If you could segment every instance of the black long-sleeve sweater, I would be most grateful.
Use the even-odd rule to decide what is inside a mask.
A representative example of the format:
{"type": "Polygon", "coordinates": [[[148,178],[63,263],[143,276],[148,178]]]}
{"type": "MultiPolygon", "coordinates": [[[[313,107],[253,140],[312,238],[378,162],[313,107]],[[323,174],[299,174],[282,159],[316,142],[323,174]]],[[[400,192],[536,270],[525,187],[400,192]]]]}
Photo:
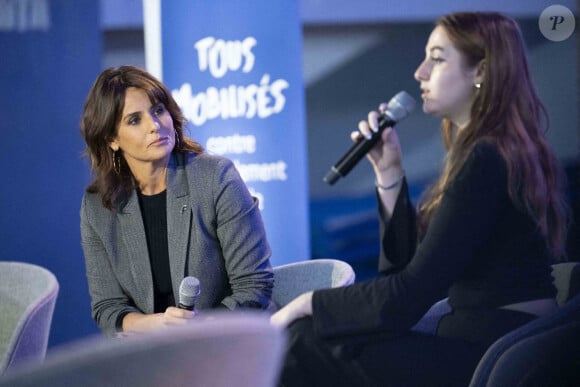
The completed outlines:
{"type": "Polygon", "coordinates": [[[381,253],[379,267],[384,276],[343,288],[328,289],[316,291],[313,297],[313,319],[316,330],[321,337],[329,337],[377,332],[405,332],[418,321],[432,304],[448,294],[450,303],[454,309],[470,309],[495,308],[503,305],[554,296],[556,291],[552,283],[550,263],[552,259],[545,239],[530,216],[516,207],[508,195],[506,162],[493,144],[481,143],[476,145],[457,176],[444,193],[441,203],[424,236],[418,245],[414,213],[405,181],[391,218],[387,223],[381,213],[381,253]]]}

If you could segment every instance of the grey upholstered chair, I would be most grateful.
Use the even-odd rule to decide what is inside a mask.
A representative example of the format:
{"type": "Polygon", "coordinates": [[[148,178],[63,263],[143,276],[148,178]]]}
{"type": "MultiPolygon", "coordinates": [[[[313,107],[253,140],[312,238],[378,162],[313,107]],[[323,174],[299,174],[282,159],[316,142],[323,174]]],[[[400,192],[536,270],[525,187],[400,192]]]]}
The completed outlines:
{"type": "Polygon", "coordinates": [[[557,300],[561,307],[557,312],[534,320],[505,335],[496,341],[486,352],[480,361],[470,383],[470,387],[498,387],[510,385],[516,385],[521,387],[545,385],[562,386],[576,386],[580,384],[580,262],[567,262],[553,265],[554,284],[558,290],[557,300]]]}
{"type": "Polygon", "coordinates": [[[58,294],[59,286],[57,279],[49,270],[33,264],[21,262],[0,262],[0,375],[16,365],[28,362],[42,361],[46,355],[49,334],[56,300],[58,294]]]}
{"type": "Polygon", "coordinates": [[[544,386],[580,386],[580,294],[573,299],[563,306],[561,310],[554,315],[538,319],[502,337],[491,346],[480,361],[470,383],[470,387],[492,387],[515,386],[521,387],[544,386]]]}
{"type": "Polygon", "coordinates": [[[64,387],[68,386],[99,387],[105,386],[174,387],[199,386],[208,387],[272,387],[276,385],[281,368],[286,337],[284,330],[270,325],[269,314],[258,312],[207,312],[198,316],[188,324],[122,338],[110,338],[103,336],[85,338],[49,351],[44,362],[39,365],[21,367],[0,378],[0,387],[64,387]]]}
{"type": "Polygon", "coordinates": [[[345,286],[354,283],[355,279],[355,273],[352,267],[346,262],[334,259],[313,259],[311,260],[301,261],[277,266],[273,268],[274,274],[274,284],[272,298],[277,307],[281,308],[296,297],[305,292],[318,289],[345,286]]]}
{"type": "MultiPolygon", "coordinates": [[[[577,339],[580,335],[580,262],[566,262],[552,265],[553,282],[557,289],[556,299],[560,307],[558,311],[550,315],[536,319],[501,337],[488,349],[480,361],[470,383],[470,387],[498,387],[511,385],[526,386],[546,385],[543,382],[550,381],[547,385],[570,386],[580,385],[580,347],[577,339]]],[[[435,303],[412,330],[435,335],[440,318],[451,310],[446,298],[435,303]]]]}

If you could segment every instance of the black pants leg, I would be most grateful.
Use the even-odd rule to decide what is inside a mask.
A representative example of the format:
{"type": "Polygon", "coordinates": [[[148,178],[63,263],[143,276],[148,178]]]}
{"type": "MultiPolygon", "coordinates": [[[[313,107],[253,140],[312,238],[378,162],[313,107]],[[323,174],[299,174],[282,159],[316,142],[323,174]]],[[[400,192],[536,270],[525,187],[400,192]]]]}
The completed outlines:
{"type": "Polygon", "coordinates": [[[330,387],[353,386],[357,387],[380,386],[467,386],[475,368],[486,348],[458,339],[443,338],[415,333],[394,337],[382,337],[375,335],[367,337],[352,337],[334,341],[322,340],[315,335],[310,317],[298,320],[289,327],[289,338],[287,354],[281,378],[281,385],[285,387],[330,387]]]}
{"type": "Polygon", "coordinates": [[[402,386],[406,387],[421,386],[464,387],[468,386],[474,371],[486,348],[478,344],[471,343],[460,339],[445,338],[410,332],[409,334],[366,344],[355,359],[359,367],[364,370],[365,374],[381,386],[402,386]]]}
{"type": "Polygon", "coordinates": [[[341,344],[319,339],[314,331],[311,317],[298,319],[288,327],[288,345],[284,364],[282,372],[280,385],[286,387],[359,387],[376,386],[365,375],[363,371],[358,369],[358,365],[346,356],[341,355],[341,344]]]}
{"type": "Polygon", "coordinates": [[[282,375],[282,385],[286,387],[365,386],[467,386],[479,361],[489,346],[502,335],[534,319],[533,315],[502,309],[454,311],[441,319],[437,337],[415,332],[408,332],[394,336],[375,334],[367,336],[352,336],[331,340],[320,339],[314,332],[311,317],[298,320],[289,327],[289,342],[286,359],[282,375]]]}

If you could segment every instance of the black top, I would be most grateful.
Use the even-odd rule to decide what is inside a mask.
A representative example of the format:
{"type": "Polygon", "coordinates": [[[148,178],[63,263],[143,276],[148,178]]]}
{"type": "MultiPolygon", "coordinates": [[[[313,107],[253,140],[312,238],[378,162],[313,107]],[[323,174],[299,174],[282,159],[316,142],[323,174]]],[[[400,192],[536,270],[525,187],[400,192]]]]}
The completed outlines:
{"type": "Polygon", "coordinates": [[[556,290],[552,283],[550,262],[552,258],[545,239],[529,215],[515,207],[508,194],[507,185],[507,168],[504,160],[495,146],[482,142],[475,147],[457,176],[445,192],[440,205],[422,240],[418,245],[414,211],[405,182],[397,200],[392,218],[388,224],[381,213],[381,254],[378,268],[386,275],[369,281],[342,288],[315,291],[313,299],[313,318],[317,332],[323,337],[379,331],[405,332],[418,321],[433,303],[448,295],[453,309],[485,309],[534,299],[554,297],[556,290]]]}
{"type": "Polygon", "coordinates": [[[164,312],[168,306],[175,306],[169,263],[167,226],[166,203],[166,191],[153,195],[144,195],[138,191],[138,197],[144,225],[151,267],[154,287],[154,313],[164,312]]]}

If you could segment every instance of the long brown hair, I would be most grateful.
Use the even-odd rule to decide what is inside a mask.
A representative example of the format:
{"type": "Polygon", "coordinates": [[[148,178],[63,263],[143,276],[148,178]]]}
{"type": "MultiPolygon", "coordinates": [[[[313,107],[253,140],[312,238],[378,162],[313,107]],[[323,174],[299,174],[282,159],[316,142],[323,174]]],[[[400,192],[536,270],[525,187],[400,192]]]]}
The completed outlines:
{"type": "Polygon", "coordinates": [[[80,129],[86,144],[85,153],[90,159],[94,179],[85,191],[100,194],[103,206],[111,211],[118,204],[128,199],[136,185],[135,180],[124,158],[116,155],[109,147],[109,143],[116,137],[124,106],[126,90],[131,87],[142,89],[146,92],[152,104],[163,103],[172,117],[175,131],[176,142],[173,152],[188,153],[186,152],[202,153],[203,149],[200,144],[184,136],[183,131],[186,121],[178,105],[165,85],[146,71],[134,66],[123,66],[116,68],[108,68],[100,74],[94,83],[86,99],[82,114],[80,129]]]}
{"type": "Polygon", "coordinates": [[[555,257],[562,257],[567,225],[565,197],[562,193],[562,176],[557,166],[557,161],[546,141],[545,134],[548,125],[546,111],[536,92],[531,79],[522,34],[516,22],[510,18],[498,13],[463,12],[442,16],[435,24],[443,28],[454,45],[463,55],[464,65],[472,69],[483,60],[484,79],[471,108],[471,119],[468,125],[459,132],[447,118],[442,120],[442,136],[447,152],[443,173],[429,190],[419,210],[420,228],[423,232],[440,203],[444,190],[457,174],[477,142],[486,141],[496,145],[506,162],[508,171],[508,190],[511,200],[533,218],[547,241],[555,257]]]}

